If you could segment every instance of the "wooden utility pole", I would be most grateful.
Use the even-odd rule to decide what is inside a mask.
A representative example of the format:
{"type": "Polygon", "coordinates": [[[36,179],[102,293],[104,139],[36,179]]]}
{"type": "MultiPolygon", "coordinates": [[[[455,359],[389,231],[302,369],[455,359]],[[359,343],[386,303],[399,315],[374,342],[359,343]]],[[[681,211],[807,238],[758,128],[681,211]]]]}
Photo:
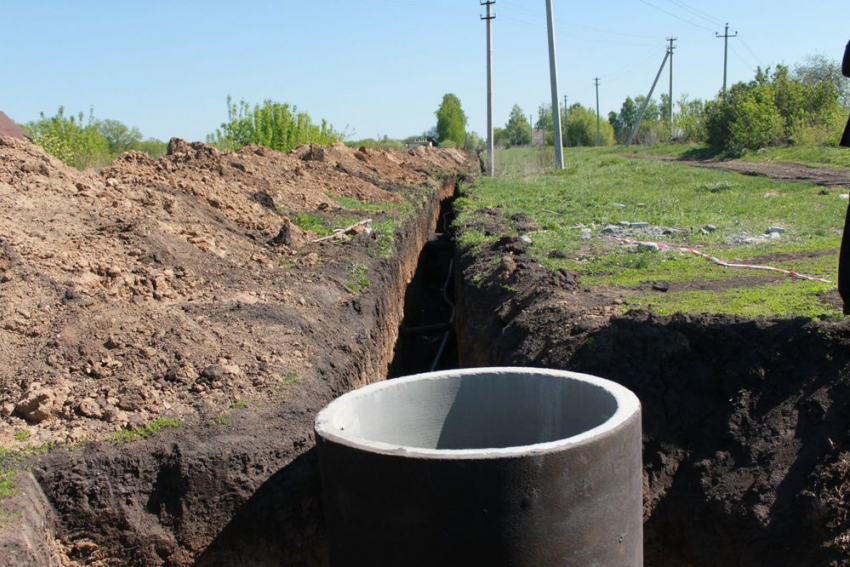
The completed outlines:
{"type": "Polygon", "coordinates": [[[727,79],[728,57],[728,39],[731,37],[737,37],[738,33],[737,30],[734,35],[729,35],[729,25],[727,22],[725,26],[725,31],[723,35],[718,34],[720,33],[715,33],[716,38],[724,38],[724,63],[723,86],[723,91],[724,97],[727,89],[727,79]]]}
{"type": "Polygon", "coordinates": [[[496,3],[495,0],[480,1],[481,5],[486,6],[486,16],[481,16],[481,19],[486,21],[487,33],[487,141],[488,163],[487,173],[490,177],[494,175],[494,139],[493,116],[493,100],[492,59],[492,22],[496,17],[491,11],[491,7],[496,3]]]}
{"type": "Polygon", "coordinates": [[[594,79],[594,83],[596,88],[596,104],[597,126],[597,146],[601,146],[601,128],[600,119],[599,96],[599,79],[598,77],[594,79]]]}
{"type": "Polygon", "coordinates": [[[554,137],[554,147],[556,168],[560,170],[564,169],[564,163],[562,133],[560,118],[557,73],[554,21],[552,0],[546,0],[550,64],[550,76],[552,96],[553,129],[554,137]]]}

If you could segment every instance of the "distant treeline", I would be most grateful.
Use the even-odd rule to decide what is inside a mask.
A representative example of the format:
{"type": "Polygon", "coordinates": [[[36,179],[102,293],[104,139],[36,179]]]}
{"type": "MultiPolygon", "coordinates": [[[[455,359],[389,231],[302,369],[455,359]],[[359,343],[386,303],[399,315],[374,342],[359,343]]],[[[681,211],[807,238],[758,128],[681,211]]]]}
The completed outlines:
{"type": "MultiPolygon", "coordinates": [[[[600,136],[602,145],[625,144],[637,124],[641,108],[646,104],[644,116],[635,133],[633,144],[652,144],[670,140],[703,143],[732,155],[775,145],[837,145],[850,107],[850,83],[842,78],[838,62],[814,55],[792,70],[779,64],[774,70],[758,68],[754,80],[733,85],[727,93],[719,92],[714,100],[691,100],[686,94],[674,105],[672,123],[669,95],[661,94],[659,102],[641,95],[626,98],[618,112],[610,112],[607,117],[600,117],[600,136]]],[[[591,146],[597,144],[597,123],[595,109],[573,103],[561,116],[566,146],[591,146]]],[[[505,127],[496,130],[496,143],[505,146],[527,145],[531,142],[531,123],[522,108],[515,106],[505,127]]],[[[552,144],[553,117],[549,103],[539,106],[535,129],[547,132],[547,143],[552,144]]]]}

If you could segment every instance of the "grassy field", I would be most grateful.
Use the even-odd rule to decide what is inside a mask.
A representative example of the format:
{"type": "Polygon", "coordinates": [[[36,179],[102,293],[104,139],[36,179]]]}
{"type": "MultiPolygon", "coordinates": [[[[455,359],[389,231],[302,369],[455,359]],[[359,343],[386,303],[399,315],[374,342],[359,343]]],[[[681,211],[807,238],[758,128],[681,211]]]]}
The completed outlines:
{"type": "MultiPolygon", "coordinates": [[[[837,147],[809,146],[784,146],[766,148],[753,152],[749,152],[737,159],[748,162],[765,162],[792,163],[816,167],[835,167],[850,168],[850,152],[847,148],[837,147]]],[[[636,154],[678,157],[688,157],[698,159],[724,159],[728,157],[723,153],[704,145],[688,144],[662,144],[650,147],[644,147],[636,146],[628,148],[617,146],[608,150],[620,154],[636,154]]]]}
{"type": "MultiPolygon", "coordinates": [[[[751,270],[723,268],[697,256],[624,245],[601,233],[602,228],[622,222],[649,222],[651,231],[633,231],[633,239],[692,246],[723,259],[743,263],[763,263],[835,281],[837,269],[837,253],[847,200],[841,199],[837,190],[691,167],[680,163],[626,159],[616,149],[568,149],[564,172],[551,171],[549,151],[533,149],[504,150],[498,154],[497,177],[477,179],[473,186],[465,187],[457,204],[460,225],[476,216],[485,206],[499,208],[506,219],[517,213],[525,213],[537,229],[527,233],[533,241],[528,253],[549,268],[566,268],[578,272],[585,283],[617,289],[631,307],[644,307],[659,313],[729,313],[746,315],[830,317],[840,313],[820,296],[836,287],[832,284],[805,281],[751,270]],[[786,230],[776,241],[764,238],[765,230],[776,225],[786,230]],[[704,288],[709,281],[712,289],[686,289],[692,281],[704,288]],[[670,288],[666,294],[651,289],[660,286],[670,288]],[[551,257],[553,250],[566,257],[551,257]],[[744,242],[755,237],[758,243],[744,242]]],[[[481,246],[499,238],[471,228],[460,235],[462,245],[481,246]]]]}

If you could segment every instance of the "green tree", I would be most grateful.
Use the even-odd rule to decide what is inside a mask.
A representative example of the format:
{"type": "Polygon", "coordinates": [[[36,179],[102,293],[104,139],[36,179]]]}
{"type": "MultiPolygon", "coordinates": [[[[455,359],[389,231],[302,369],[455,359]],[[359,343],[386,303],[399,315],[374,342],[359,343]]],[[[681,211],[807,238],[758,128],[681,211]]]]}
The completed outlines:
{"type": "Polygon", "coordinates": [[[106,119],[97,122],[97,130],[107,141],[109,146],[109,150],[112,155],[117,155],[131,149],[135,149],[142,139],[142,134],[137,128],[128,126],[116,120],[106,119]]]}
{"type": "Polygon", "coordinates": [[[707,137],[705,121],[705,103],[700,99],[690,100],[688,95],[683,95],[678,102],[678,112],[674,117],[674,130],[677,136],[688,142],[705,142],[707,137]]]}
{"type": "Polygon", "coordinates": [[[38,121],[30,122],[24,126],[35,142],[48,152],[67,164],[80,169],[90,167],[101,168],[111,160],[108,141],[98,131],[98,123],[91,109],[87,119],[82,111],[76,116],[65,115],[65,107],[61,106],[53,117],[48,117],[42,112],[38,121]]]}
{"type": "Polygon", "coordinates": [[[320,124],[314,124],[307,113],[298,111],[297,106],[265,100],[262,105],[257,104],[252,107],[243,99],[236,105],[228,95],[227,99],[228,119],[215,134],[206,137],[208,142],[226,150],[237,149],[249,144],[261,145],[277,151],[286,152],[300,145],[309,143],[330,144],[341,140],[345,135],[335,131],[324,119],[320,124]]]}
{"type": "Polygon", "coordinates": [[[850,81],[844,78],[841,71],[841,66],[839,62],[828,58],[821,54],[807,56],[802,63],[795,66],[793,71],[792,78],[809,87],[813,87],[823,83],[828,83],[833,85],[838,93],[839,103],[845,108],[850,108],[850,81]]]}
{"type": "Polygon", "coordinates": [[[531,126],[528,119],[519,105],[514,105],[511,111],[508,122],[505,127],[503,134],[504,142],[509,146],[516,146],[527,145],[531,143],[531,126]]]}
{"type": "MultiPolygon", "coordinates": [[[[595,146],[597,141],[597,116],[595,110],[585,107],[578,103],[576,103],[569,107],[568,120],[568,133],[570,146],[595,146]]],[[[600,120],[600,133],[602,141],[602,145],[613,145],[615,142],[613,126],[606,120],[600,120]]]]}
{"type": "Polygon", "coordinates": [[[441,143],[450,140],[458,146],[462,146],[465,143],[467,118],[462,108],[460,99],[455,95],[450,93],[445,95],[439,108],[436,112],[437,120],[437,140],[441,143]]]}

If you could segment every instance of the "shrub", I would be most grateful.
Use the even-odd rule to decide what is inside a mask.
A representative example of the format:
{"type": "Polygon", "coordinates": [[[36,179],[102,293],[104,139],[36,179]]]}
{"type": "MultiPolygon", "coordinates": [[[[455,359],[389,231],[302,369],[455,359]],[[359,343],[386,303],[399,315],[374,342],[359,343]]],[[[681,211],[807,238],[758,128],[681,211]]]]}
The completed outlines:
{"type": "Polygon", "coordinates": [[[249,144],[255,144],[286,153],[301,144],[313,143],[328,145],[341,140],[344,136],[335,130],[323,120],[319,125],[313,124],[309,115],[286,103],[279,103],[266,99],[262,105],[257,104],[252,107],[244,100],[234,103],[231,97],[227,97],[228,119],[215,133],[207,137],[208,142],[222,149],[229,150],[237,149],[249,144]]]}

